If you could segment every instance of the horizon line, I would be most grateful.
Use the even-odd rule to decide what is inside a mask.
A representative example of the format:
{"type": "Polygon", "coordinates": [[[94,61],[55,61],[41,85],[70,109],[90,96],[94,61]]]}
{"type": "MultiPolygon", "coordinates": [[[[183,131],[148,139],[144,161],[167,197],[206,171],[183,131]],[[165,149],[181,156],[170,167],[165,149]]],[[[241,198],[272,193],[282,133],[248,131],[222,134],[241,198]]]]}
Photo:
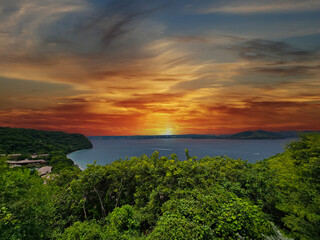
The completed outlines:
{"type": "Polygon", "coordinates": [[[262,131],[274,133],[289,132],[298,132],[296,133],[305,132],[320,132],[320,130],[293,130],[275,131],[271,131],[259,129],[260,130],[252,130],[244,131],[233,133],[214,134],[198,134],[194,133],[188,134],[150,134],[132,135],[91,135],[86,137],[137,137],[160,136],[185,136],[189,135],[204,136],[223,136],[234,135],[240,133],[247,132],[251,132],[262,131]]]}

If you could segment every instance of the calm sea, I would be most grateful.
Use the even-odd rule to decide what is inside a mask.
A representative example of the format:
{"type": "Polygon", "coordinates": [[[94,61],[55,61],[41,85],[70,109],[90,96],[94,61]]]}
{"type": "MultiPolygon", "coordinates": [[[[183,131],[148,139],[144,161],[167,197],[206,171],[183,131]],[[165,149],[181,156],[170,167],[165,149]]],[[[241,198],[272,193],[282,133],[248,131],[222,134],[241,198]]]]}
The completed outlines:
{"type": "Polygon", "coordinates": [[[262,140],[234,140],[212,139],[114,139],[101,139],[93,138],[89,140],[93,143],[93,149],[82,150],[71,153],[67,156],[83,169],[85,169],[87,164],[91,164],[95,161],[100,165],[104,165],[112,162],[118,159],[124,159],[127,157],[140,156],[144,154],[151,155],[154,151],[158,151],[161,156],[167,156],[173,153],[177,154],[180,160],[186,160],[185,149],[187,147],[190,156],[196,156],[199,158],[207,156],[227,156],[233,158],[240,158],[249,162],[253,163],[284,151],[284,146],[288,143],[297,139],[262,140]]]}

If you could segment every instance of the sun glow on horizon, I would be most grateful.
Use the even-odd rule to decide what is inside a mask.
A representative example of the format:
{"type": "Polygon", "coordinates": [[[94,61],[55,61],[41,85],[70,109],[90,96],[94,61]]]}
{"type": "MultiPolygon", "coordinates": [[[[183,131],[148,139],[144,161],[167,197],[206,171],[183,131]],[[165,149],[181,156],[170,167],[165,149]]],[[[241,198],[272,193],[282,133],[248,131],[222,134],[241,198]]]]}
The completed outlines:
{"type": "Polygon", "coordinates": [[[173,131],[172,128],[167,128],[164,133],[163,135],[172,135],[173,131]]]}

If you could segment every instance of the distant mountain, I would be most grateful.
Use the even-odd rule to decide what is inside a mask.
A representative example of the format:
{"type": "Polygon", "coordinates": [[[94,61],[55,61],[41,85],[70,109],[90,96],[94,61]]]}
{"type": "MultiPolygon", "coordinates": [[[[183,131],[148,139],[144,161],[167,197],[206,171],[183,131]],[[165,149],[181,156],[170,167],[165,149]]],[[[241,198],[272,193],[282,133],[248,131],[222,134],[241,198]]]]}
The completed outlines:
{"type": "Polygon", "coordinates": [[[262,130],[258,130],[256,131],[246,131],[235,134],[232,135],[227,138],[232,139],[279,139],[286,138],[285,134],[281,134],[280,132],[271,132],[262,130]]]}
{"type": "Polygon", "coordinates": [[[204,135],[200,134],[196,134],[174,135],[146,135],[124,136],[96,136],[90,137],[88,138],[95,139],[93,138],[106,139],[163,139],[180,138],[203,139],[274,139],[293,138],[297,138],[300,133],[309,132],[313,132],[311,131],[304,131],[300,132],[296,131],[291,131],[273,132],[262,130],[258,130],[256,131],[246,131],[230,135],[224,134],[226,135],[216,135],[208,134],[204,135]]]}
{"type": "Polygon", "coordinates": [[[231,139],[278,139],[291,138],[295,138],[299,137],[299,133],[300,134],[311,132],[320,132],[318,131],[287,131],[275,132],[271,132],[263,130],[259,130],[255,131],[246,131],[231,135],[226,138],[231,139]]]}

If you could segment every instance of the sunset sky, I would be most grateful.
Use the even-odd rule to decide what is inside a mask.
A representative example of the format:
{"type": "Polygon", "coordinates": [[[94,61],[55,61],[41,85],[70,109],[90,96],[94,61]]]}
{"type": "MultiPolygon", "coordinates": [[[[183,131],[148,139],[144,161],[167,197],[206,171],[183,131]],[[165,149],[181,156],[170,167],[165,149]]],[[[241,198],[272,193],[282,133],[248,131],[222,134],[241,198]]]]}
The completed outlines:
{"type": "Polygon", "coordinates": [[[177,134],[219,134],[261,129],[272,131],[293,130],[320,130],[320,0],[270,0],[266,1],[248,0],[193,1],[189,0],[172,1],[132,0],[107,1],[103,0],[0,0],[0,126],[19,127],[82,133],[88,136],[102,135],[177,134]]]}

